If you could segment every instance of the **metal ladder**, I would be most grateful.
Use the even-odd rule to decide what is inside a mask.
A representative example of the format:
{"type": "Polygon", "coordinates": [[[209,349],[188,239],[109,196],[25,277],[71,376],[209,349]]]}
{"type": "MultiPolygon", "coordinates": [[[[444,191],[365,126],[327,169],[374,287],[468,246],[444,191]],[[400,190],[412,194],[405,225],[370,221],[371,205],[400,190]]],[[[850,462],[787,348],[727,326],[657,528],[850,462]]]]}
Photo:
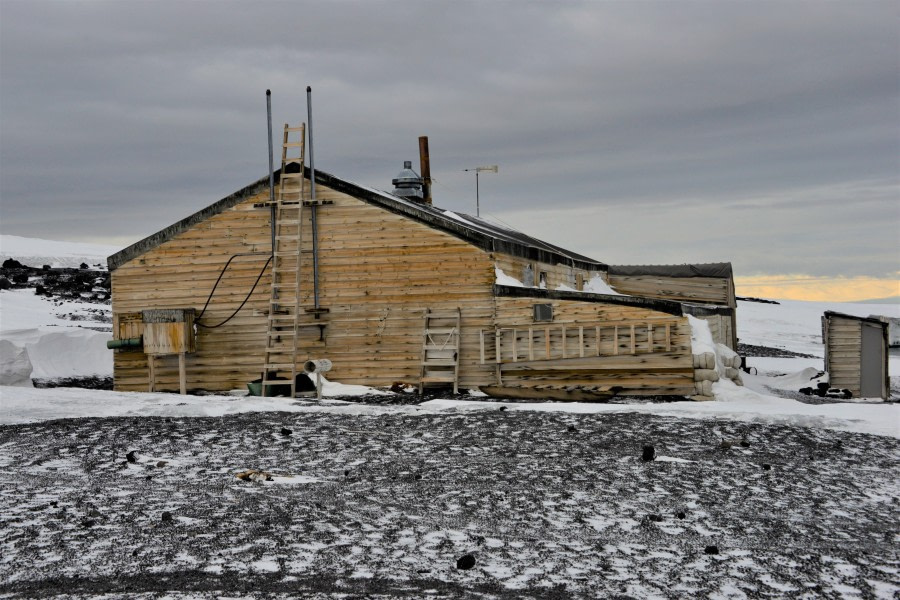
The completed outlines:
{"type": "Polygon", "coordinates": [[[458,368],[460,329],[460,308],[454,310],[436,311],[426,309],[424,321],[424,334],[421,373],[419,387],[420,396],[425,386],[429,384],[441,384],[452,383],[454,394],[458,393],[458,368]]]}
{"type": "Polygon", "coordinates": [[[305,123],[295,127],[284,126],[281,171],[275,209],[275,242],[273,256],[271,295],[267,321],[266,347],[261,392],[263,396],[270,396],[266,388],[278,385],[287,385],[285,380],[269,379],[281,373],[290,374],[290,398],[296,397],[297,356],[300,304],[300,294],[305,150],[305,123]],[[292,173],[287,172],[290,164],[292,173]]]}

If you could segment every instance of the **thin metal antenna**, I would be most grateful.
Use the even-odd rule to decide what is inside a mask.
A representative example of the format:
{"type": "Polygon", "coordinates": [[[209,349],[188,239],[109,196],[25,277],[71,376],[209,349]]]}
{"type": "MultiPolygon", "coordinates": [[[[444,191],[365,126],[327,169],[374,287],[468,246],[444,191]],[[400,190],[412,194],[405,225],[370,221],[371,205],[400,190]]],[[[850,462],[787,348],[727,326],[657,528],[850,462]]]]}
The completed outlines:
{"type": "Polygon", "coordinates": [[[479,185],[479,174],[482,172],[487,172],[498,173],[498,165],[491,165],[489,166],[484,166],[463,170],[467,172],[474,171],[476,176],[476,217],[480,217],[480,208],[479,185]]]}

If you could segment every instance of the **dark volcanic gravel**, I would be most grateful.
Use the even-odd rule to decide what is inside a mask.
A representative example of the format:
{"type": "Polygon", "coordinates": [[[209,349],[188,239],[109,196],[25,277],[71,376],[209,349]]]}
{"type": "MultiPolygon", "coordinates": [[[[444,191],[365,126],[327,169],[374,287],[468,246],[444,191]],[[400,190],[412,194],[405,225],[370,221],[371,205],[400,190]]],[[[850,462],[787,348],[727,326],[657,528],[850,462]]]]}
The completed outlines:
{"type": "Polygon", "coordinates": [[[822,358],[813,355],[795,352],[781,348],[738,343],[737,353],[742,356],[747,357],[760,357],[783,358],[822,358]]]}
{"type": "Polygon", "coordinates": [[[898,593],[899,442],[891,438],[796,427],[752,425],[629,414],[580,415],[500,410],[459,414],[354,416],[323,413],[254,413],[218,418],[85,418],[0,427],[0,595],[7,597],[218,597],[406,598],[733,597],[891,597],[898,593]],[[721,439],[739,437],[745,427],[751,446],[722,450],[721,439]],[[252,468],[269,474],[271,482],[241,481],[234,475],[252,468]],[[642,462],[642,446],[653,444],[657,460],[642,462]],[[471,569],[457,568],[464,555],[475,560],[471,569]]]}

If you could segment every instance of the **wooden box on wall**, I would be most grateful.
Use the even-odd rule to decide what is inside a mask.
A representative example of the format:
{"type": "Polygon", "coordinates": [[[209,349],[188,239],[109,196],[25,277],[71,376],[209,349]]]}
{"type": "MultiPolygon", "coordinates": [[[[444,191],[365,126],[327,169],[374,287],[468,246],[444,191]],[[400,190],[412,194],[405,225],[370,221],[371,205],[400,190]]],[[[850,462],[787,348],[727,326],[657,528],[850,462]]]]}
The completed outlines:
{"type": "Polygon", "coordinates": [[[142,320],[144,324],[143,337],[143,346],[145,354],[160,355],[188,353],[196,351],[195,342],[194,327],[195,311],[192,307],[188,309],[154,309],[142,311],[142,320]]]}

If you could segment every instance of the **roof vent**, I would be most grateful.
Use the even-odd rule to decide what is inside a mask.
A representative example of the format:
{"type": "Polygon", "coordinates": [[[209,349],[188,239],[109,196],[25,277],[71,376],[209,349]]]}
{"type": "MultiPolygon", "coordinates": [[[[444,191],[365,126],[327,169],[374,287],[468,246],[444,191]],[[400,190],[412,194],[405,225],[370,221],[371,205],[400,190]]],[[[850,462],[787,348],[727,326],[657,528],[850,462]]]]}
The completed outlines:
{"type": "Polygon", "coordinates": [[[411,199],[419,202],[423,201],[423,190],[422,192],[423,181],[421,177],[412,170],[412,161],[404,161],[404,169],[391,181],[395,188],[392,192],[395,196],[411,199]]]}

